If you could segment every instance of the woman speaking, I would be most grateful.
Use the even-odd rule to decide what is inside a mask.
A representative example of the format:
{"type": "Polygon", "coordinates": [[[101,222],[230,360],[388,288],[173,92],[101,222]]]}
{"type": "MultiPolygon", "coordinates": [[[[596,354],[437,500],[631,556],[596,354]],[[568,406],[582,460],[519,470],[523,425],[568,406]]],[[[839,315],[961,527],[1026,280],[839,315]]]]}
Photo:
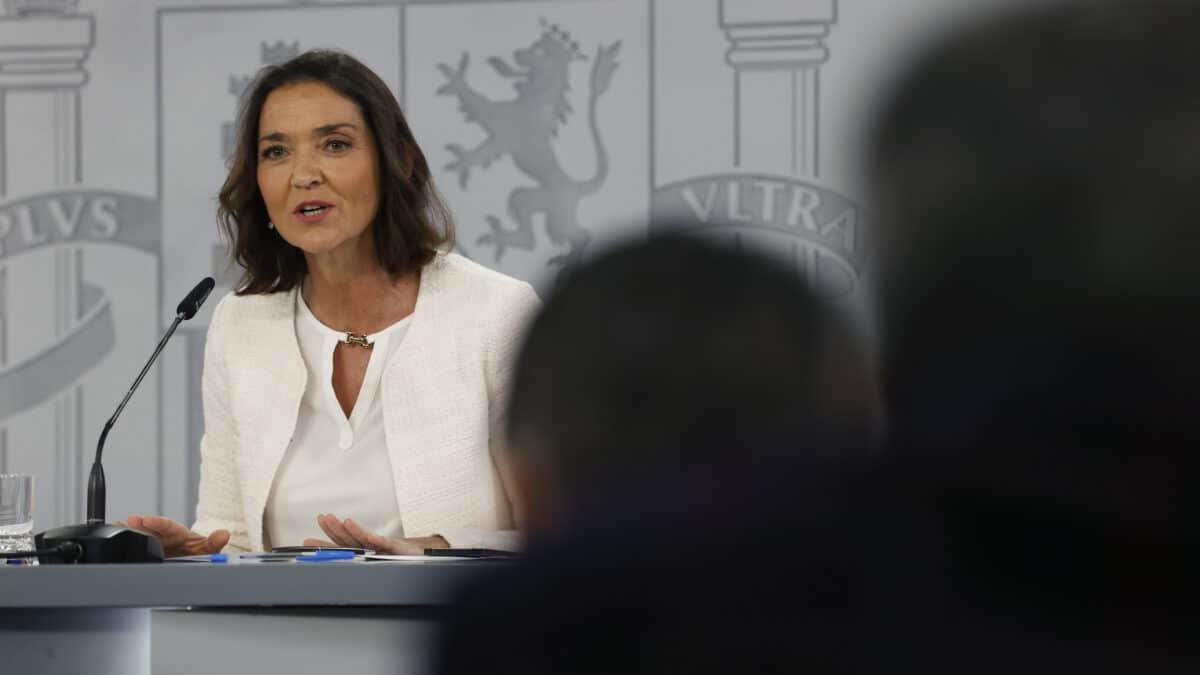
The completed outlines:
{"type": "Polygon", "coordinates": [[[301,544],[352,546],[405,555],[445,546],[510,547],[514,542],[514,514],[495,452],[511,362],[525,321],[539,302],[530,286],[446,252],[453,240],[452,221],[434,189],[429,168],[390,89],[371,70],[343,52],[311,51],[260,72],[243,102],[237,150],[219,196],[221,225],[245,274],[236,289],[216,306],[208,332],[202,386],[205,421],[197,519],[193,529],[159,516],[130,516],[128,525],[159,535],[168,556],[301,544]]]}

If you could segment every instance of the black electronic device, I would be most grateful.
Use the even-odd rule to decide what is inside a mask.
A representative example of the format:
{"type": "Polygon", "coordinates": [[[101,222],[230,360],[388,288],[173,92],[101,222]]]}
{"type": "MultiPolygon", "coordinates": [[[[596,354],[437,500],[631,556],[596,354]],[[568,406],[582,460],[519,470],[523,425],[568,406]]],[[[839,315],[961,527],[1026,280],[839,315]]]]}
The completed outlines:
{"type": "Polygon", "coordinates": [[[351,552],[357,555],[371,555],[375,554],[375,550],[362,548],[331,546],[333,547],[315,546],[280,546],[282,547],[272,547],[271,554],[288,555],[292,555],[296,556],[309,553],[315,553],[323,551],[332,551],[351,552]]]}
{"type": "Polygon", "coordinates": [[[519,557],[520,554],[516,552],[496,549],[484,548],[426,548],[424,552],[426,556],[441,557],[462,557],[486,559],[511,559],[519,557]]]}
{"type": "Polygon", "coordinates": [[[38,556],[42,564],[161,562],[164,556],[161,543],[157,537],[134,529],[117,526],[105,522],[106,489],[101,459],[105,441],[116,420],[180,323],[193,317],[213,289],[215,282],[211,277],[206,277],[189,292],[177,307],[175,318],[112,416],[106,423],[100,435],[87,487],[87,520],[85,524],[60,527],[37,534],[35,538],[36,547],[40,552],[52,549],[60,553],[38,556]]]}

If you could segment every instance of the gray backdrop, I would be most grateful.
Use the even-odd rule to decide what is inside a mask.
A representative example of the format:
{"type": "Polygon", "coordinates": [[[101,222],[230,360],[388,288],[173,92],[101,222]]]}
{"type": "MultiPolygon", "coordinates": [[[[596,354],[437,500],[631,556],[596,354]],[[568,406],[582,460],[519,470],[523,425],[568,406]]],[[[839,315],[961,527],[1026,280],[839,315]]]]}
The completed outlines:
{"type": "MultiPolygon", "coordinates": [[[[204,275],[218,278],[214,299],[228,291],[237,271],[229,269],[215,223],[215,194],[222,180],[238,95],[256,69],[315,46],[344,48],[377,70],[398,96],[458,222],[460,253],[546,289],[560,268],[585,258],[615,234],[645,235],[650,213],[673,214],[677,225],[772,251],[789,259],[816,287],[861,317],[871,238],[854,169],[861,128],[902,55],[961,16],[1013,0],[546,0],[344,3],[135,0],[5,0],[0,11],[0,471],[37,474],[36,523],[38,530],[83,519],[83,487],[99,432],[173,315],[175,303],[204,275]],[[471,120],[459,110],[466,97],[471,120]]],[[[107,441],[109,518],[152,511],[190,522],[194,512],[202,422],[198,380],[210,306],[179,332],[107,441]]]]}

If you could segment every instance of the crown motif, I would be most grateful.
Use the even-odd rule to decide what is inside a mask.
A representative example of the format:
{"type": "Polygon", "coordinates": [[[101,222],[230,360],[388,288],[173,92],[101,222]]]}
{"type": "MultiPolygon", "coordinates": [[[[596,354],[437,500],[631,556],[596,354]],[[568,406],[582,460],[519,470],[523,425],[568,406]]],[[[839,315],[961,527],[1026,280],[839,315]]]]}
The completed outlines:
{"type": "Polygon", "coordinates": [[[281,40],[272,44],[265,41],[261,43],[261,62],[265,65],[276,65],[289,60],[300,54],[300,43],[298,40],[291,43],[286,43],[281,40]]]}
{"type": "Polygon", "coordinates": [[[579,43],[571,39],[570,33],[560,28],[558,24],[550,24],[543,18],[539,20],[543,30],[543,36],[551,39],[559,43],[566,52],[571,60],[585,60],[588,58],[579,50],[579,43]]]}
{"type": "Polygon", "coordinates": [[[254,80],[254,76],[235,76],[229,77],[229,93],[236,97],[240,98],[254,80]]]}
{"type": "Polygon", "coordinates": [[[20,17],[35,15],[66,16],[74,13],[79,0],[4,0],[4,5],[8,14],[20,17]]]}

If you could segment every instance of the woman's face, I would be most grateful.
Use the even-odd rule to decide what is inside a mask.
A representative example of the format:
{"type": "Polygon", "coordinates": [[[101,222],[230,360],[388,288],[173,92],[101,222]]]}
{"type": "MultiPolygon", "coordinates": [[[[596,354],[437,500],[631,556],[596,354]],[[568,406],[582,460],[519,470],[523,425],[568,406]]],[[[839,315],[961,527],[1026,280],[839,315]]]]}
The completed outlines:
{"type": "Polygon", "coordinates": [[[312,256],[341,251],[361,254],[373,252],[371,236],[364,237],[378,210],[378,151],[357,104],[321,82],[302,82],[281,87],[268,94],[259,117],[257,182],[271,220],[284,240],[312,256]]]}

